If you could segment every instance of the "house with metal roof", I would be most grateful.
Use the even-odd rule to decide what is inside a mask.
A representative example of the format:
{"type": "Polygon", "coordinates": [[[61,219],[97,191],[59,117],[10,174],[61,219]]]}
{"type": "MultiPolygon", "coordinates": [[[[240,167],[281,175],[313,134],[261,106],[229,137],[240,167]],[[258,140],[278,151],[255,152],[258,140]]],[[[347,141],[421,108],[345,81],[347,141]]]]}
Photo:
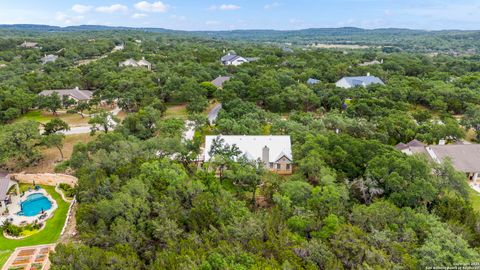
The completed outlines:
{"type": "Polygon", "coordinates": [[[29,42],[25,41],[20,45],[20,47],[25,48],[31,49],[34,48],[38,48],[38,43],[33,42],[29,42]]]}
{"type": "Polygon", "coordinates": [[[229,52],[229,53],[223,56],[222,56],[220,60],[222,65],[229,66],[229,65],[238,66],[244,63],[248,63],[249,61],[249,60],[241,56],[235,54],[231,52],[229,52]]]}
{"type": "Polygon", "coordinates": [[[222,88],[224,83],[230,80],[232,78],[229,76],[220,76],[218,77],[212,81],[210,82],[218,88],[222,88]]]}
{"type": "Polygon", "coordinates": [[[370,74],[367,74],[367,76],[349,77],[345,77],[340,80],[336,82],[336,86],[338,87],[347,89],[357,87],[366,87],[370,85],[375,84],[385,85],[383,81],[379,78],[374,76],[370,76],[370,74]]]}
{"type": "Polygon", "coordinates": [[[78,102],[91,100],[93,95],[93,92],[88,90],[81,90],[77,87],[73,89],[69,89],[49,90],[45,90],[39,93],[39,95],[44,96],[49,96],[55,93],[57,93],[61,98],[65,96],[67,96],[72,99],[73,99],[78,102]]]}
{"type": "Polygon", "coordinates": [[[232,146],[235,145],[241,153],[241,155],[249,160],[262,162],[270,171],[283,175],[287,175],[292,174],[292,167],[293,161],[290,136],[266,136],[228,135],[219,135],[217,136],[206,136],[204,159],[205,163],[209,161],[213,158],[209,153],[215,140],[223,140],[224,145],[232,146]]]}
{"type": "Polygon", "coordinates": [[[50,54],[48,55],[45,54],[41,59],[42,64],[44,65],[50,62],[55,62],[58,58],[58,56],[50,54]]]}

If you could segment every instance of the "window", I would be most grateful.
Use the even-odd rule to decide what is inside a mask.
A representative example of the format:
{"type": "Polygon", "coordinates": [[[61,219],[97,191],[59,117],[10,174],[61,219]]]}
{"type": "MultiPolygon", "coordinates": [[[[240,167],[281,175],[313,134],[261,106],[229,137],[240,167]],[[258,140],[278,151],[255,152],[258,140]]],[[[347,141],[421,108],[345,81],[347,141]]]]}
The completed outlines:
{"type": "Polygon", "coordinates": [[[271,161],[269,165],[270,167],[271,168],[273,169],[274,167],[274,163],[272,162],[271,161]]]}
{"type": "Polygon", "coordinates": [[[280,170],[281,168],[281,164],[278,164],[277,162],[277,170],[280,170]]]}
{"type": "Polygon", "coordinates": [[[291,169],[291,165],[290,164],[286,164],[286,170],[290,170],[291,169]]]}

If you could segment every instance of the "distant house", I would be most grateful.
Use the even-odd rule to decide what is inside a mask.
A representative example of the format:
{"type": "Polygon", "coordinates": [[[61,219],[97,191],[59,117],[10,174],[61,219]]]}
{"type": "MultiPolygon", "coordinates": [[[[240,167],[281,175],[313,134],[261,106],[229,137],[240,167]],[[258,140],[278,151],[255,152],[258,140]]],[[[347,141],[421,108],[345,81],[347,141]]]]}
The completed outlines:
{"type": "Polygon", "coordinates": [[[119,66],[122,67],[145,67],[149,70],[151,70],[152,66],[152,64],[143,57],[142,56],[142,60],[137,61],[131,58],[119,63],[119,66]]]}
{"type": "Polygon", "coordinates": [[[0,64],[0,68],[3,68],[7,66],[6,64],[0,64]]]}
{"type": "Polygon", "coordinates": [[[336,82],[336,86],[342,88],[349,89],[347,88],[362,87],[366,87],[373,84],[378,84],[385,85],[383,81],[379,78],[374,76],[370,76],[370,74],[367,74],[367,76],[351,77],[345,77],[340,80],[336,82]]]}
{"type": "Polygon", "coordinates": [[[407,144],[399,144],[395,147],[407,155],[420,154],[424,154],[433,161],[440,164],[449,158],[457,171],[465,173],[469,180],[473,182],[473,184],[478,184],[477,182],[480,171],[480,144],[460,144],[438,145],[434,145],[428,146],[418,141],[415,140],[407,144]]]}
{"type": "Polygon", "coordinates": [[[383,64],[383,59],[380,61],[376,60],[364,62],[359,64],[359,66],[364,66],[379,65],[383,64]]]}
{"type": "Polygon", "coordinates": [[[313,78],[309,78],[307,81],[307,84],[312,85],[319,84],[321,81],[317,79],[313,78]]]}
{"type": "Polygon", "coordinates": [[[220,76],[218,77],[212,81],[210,82],[218,88],[223,88],[223,84],[231,79],[231,77],[227,76],[220,76]]]}
{"type": "Polygon", "coordinates": [[[49,96],[55,93],[57,93],[61,98],[65,96],[67,96],[72,99],[78,102],[82,102],[91,100],[93,95],[93,92],[88,90],[81,90],[77,87],[73,89],[69,89],[49,90],[45,90],[39,93],[39,95],[44,96],[49,96]]]}
{"type": "Polygon", "coordinates": [[[47,55],[45,54],[41,59],[42,64],[44,65],[50,62],[55,62],[58,58],[58,56],[50,54],[51,55],[47,55]]]}
{"type": "Polygon", "coordinates": [[[209,154],[214,140],[219,139],[223,139],[225,144],[231,146],[236,145],[241,152],[241,155],[245,157],[249,160],[262,162],[270,171],[283,175],[287,175],[292,174],[292,165],[293,161],[290,136],[226,136],[220,135],[218,136],[206,136],[204,161],[208,161],[212,158],[209,154]]]}
{"type": "Polygon", "coordinates": [[[124,44],[119,44],[121,45],[117,45],[113,48],[112,52],[120,51],[124,50],[124,44]]]}
{"type": "Polygon", "coordinates": [[[233,53],[229,52],[228,54],[221,57],[221,64],[227,66],[231,65],[234,66],[238,66],[244,63],[248,63],[250,61],[245,58],[241,56],[239,56],[233,53]]]}
{"type": "Polygon", "coordinates": [[[282,48],[282,50],[284,53],[288,53],[291,54],[289,53],[294,53],[294,50],[292,48],[288,47],[287,48],[286,46],[282,48]]]}
{"type": "Polygon", "coordinates": [[[20,45],[20,47],[25,48],[31,49],[34,48],[38,48],[38,43],[33,42],[29,42],[25,41],[20,45]]]}

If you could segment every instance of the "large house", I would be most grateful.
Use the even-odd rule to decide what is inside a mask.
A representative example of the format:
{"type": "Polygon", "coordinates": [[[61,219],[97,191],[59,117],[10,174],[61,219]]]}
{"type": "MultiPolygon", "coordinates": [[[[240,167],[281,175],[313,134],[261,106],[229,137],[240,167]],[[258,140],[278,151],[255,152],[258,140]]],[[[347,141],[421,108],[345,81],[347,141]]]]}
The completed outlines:
{"type": "Polygon", "coordinates": [[[61,98],[65,96],[67,96],[77,102],[83,102],[91,100],[93,95],[93,92],[88,90],[81,90],[77,87],[73,89],[48,90],[44,90],[38,94],[44,96],[49,96],[55,93],[57,93],[61,98]]]}
{"type": "Polygon", "coordinates": [[[228,81],[232,78],[228,76],[220,76],[218,77],[212,81],[210,82],[218,88],[223,88],[223,84],[227,81],[228,81]]]}
{"type": "Polygon", "coordinates": [[[379,78],[374,76],[370,76],[370,74],[367,74],[367,76],[349,77],[345,77],[340,80],[336,82],[336,86],[338,87],[347,89],[357,87],[366,87],[373,84],[379,84],[384,85],[384,82],[379,78]]]}
{"type": "Polygon", "coordinates": [[[359,66],[363,66],[364,67],[366,66],[379,65],[383,64],[384,60],[382,58],[381,61],[376,60],[364,62],[359,64],[359,66]]]}
{"type": "Polygon", "coordinates": [[[135,60],[130,58],[125,61],[119,63],[119,66],[122,67],[145,67],[149,70],[151,70],[152,66],[152,65],[149,61],[145,60],[145,57],[142,57],[142,59],[138,61],[135,60]]]}
{"type": "Polygon", "coordinates": [[[407,155],[420,154],[424,154],[433,161],[440,164],[447,159],[451,160],[452,164],[456,170],[465,173],[469,180],[470,180],[476,185],[480,171],[480,144],[460,144],[438,145],[434,145],[428,146],[415,140],[407,144],[399,144],[395,147],[407,155]]]}
{"type": "Polygon", "coordinates": [[[58,56],[50,54],[51,55],[47,55],[45,54],[41,59],[42,64],[44,65],[50,62],[55,62],[58,58],[58,56]]]}
{"type": "Polygon", "coordinates": [[[25,41],[20,45],[20,47],[25,48],[31,49],[34,48],[38,48],[38,43],[33,42],[29,42],[25,41]]]}
{"type": "Polygon", "coordinates": [[[229,66],[229,65],[238,66],[244,63],[248,63],[249,61],[248,59],[241,56],[239,56],[234,53],[229,52],[228,54],[221,57],[221,61],[222,65],[229,66]]]}
{"type": "Polygon", "coordinates": [[[292,174],[292,165],[293,161],[291,147],[291,141],[290,136],[249,136],[245,135],[235,136],[228,136],[221,135],[217,136],[206,136],[204,160],[206,162],[212,158],[209,153],[212,147],[214,140],[219,139],[223,139],[225,145],[231,146],[236,145],[243,156],[250,160],[263,162],[266,168],[273,172],[283,175],[287,175],[292,174]]]}

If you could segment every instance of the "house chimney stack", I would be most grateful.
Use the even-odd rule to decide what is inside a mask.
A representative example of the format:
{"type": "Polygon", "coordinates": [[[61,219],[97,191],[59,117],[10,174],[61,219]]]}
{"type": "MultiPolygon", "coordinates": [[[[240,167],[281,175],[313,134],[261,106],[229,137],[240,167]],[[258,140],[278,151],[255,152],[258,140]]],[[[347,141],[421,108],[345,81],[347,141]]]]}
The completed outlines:
{"type": "Polygon", "coordinates": [[[76,85],[75,90],[79,90],[79,87],[77,86],[76,85]]]}
{"type": "Polygon", "coordinates": [[[269,163],[270,158],[269,160],[269,149],[266,145],[262,150],[262,160],[267,167],[269,163]]]}
{"type": "Polygon", "coordinates": [[[371,75],[369,71],[367,74],[367,76],[370,76],[371,75]]]}

